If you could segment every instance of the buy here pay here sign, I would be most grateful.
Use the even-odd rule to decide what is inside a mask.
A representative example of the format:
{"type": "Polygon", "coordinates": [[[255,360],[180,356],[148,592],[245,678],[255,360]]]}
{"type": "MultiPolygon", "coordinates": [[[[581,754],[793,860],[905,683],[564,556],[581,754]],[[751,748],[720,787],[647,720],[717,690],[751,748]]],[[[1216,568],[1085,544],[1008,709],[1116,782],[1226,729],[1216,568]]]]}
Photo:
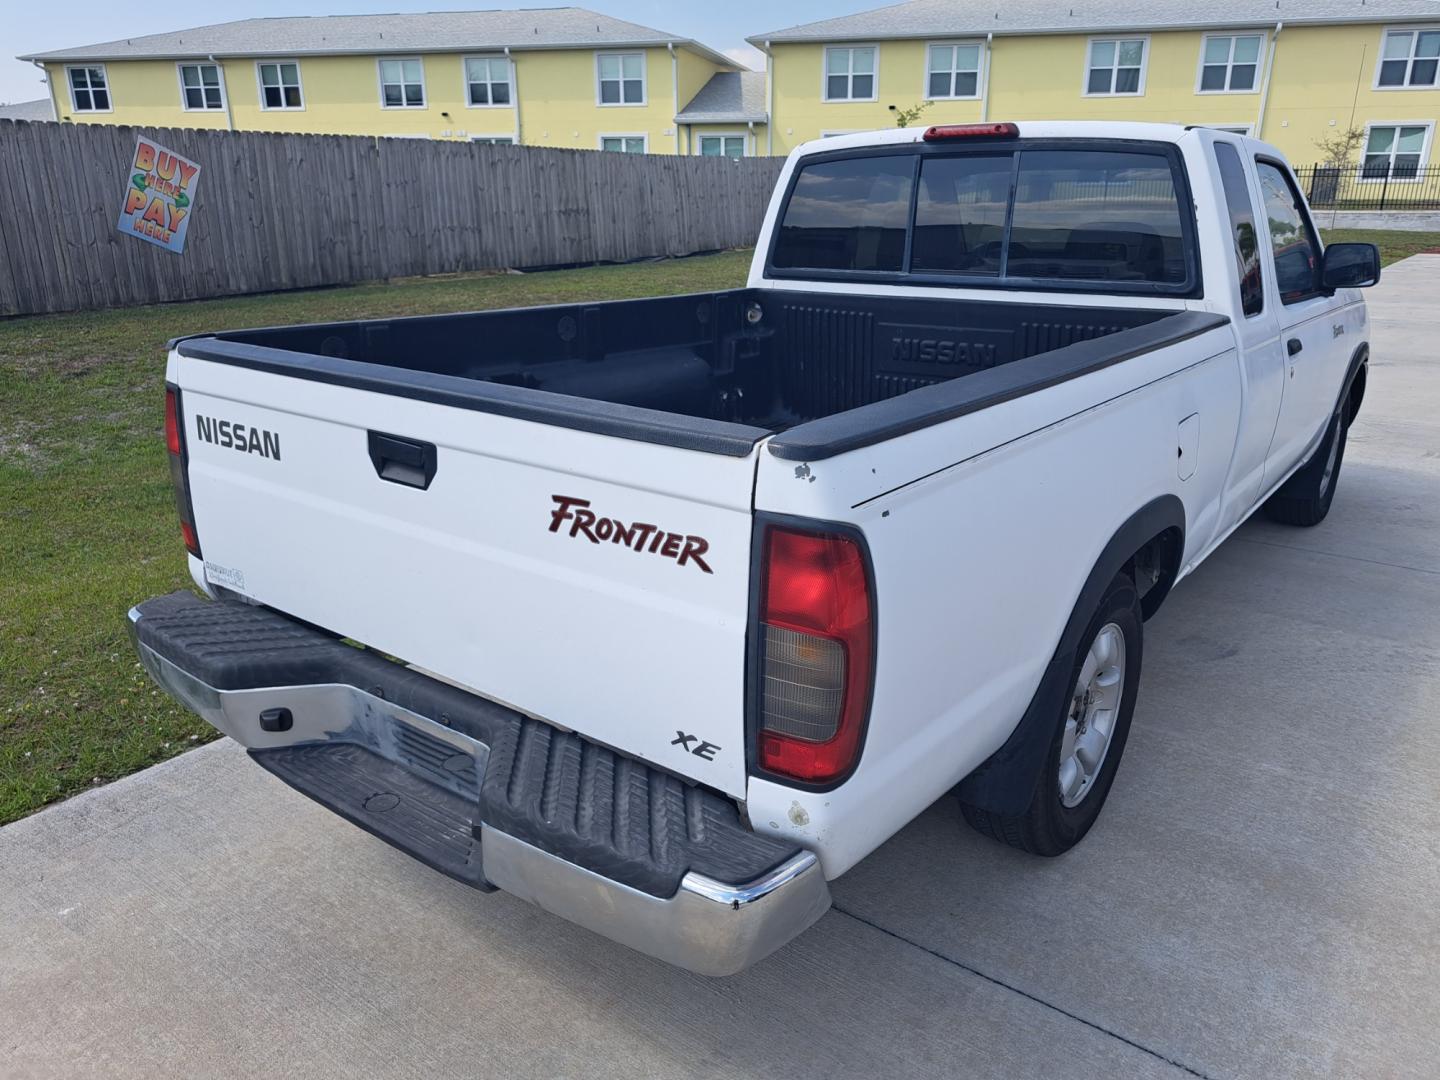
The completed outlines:
{"type": "Polygon", "coordinates": [[[130,166],[125,198],[117,227],[121,231],[177,253],[183,252],[188,225],[193,208],[200,166],[151,140],[140,137],[130,166]]]}

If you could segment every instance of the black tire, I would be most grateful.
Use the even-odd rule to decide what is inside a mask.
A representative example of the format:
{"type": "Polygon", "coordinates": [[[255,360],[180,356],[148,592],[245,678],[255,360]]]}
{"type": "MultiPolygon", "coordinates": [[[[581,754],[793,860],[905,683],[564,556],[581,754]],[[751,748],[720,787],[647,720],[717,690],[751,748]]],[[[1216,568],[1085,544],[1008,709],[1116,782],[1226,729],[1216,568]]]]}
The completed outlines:
{"type": "Polygon", "coordinates": [[[1281,524],[1304,527],[1316,526],[1328,515],[1338,483],[1348,434],[1347,409],[1342,407],[1332,419],[1325,435],[1309,462],[1295,473],[1264,505],[1264,511],[1269,518],[1281,524]]]}
{"type": "Polygon", "coordinates": [[[1113,782],[1128,737],[1140,674],[1143,647],[1142,614],[1137,590],[1129,577],[1122,574],[1110,582],[1084,632],[1066,686],[1075,687],[1093,643],[1102,629],[1114,623],[1124,637],[1125,657],[1121,696],[1109,745],[1087,792],[1076,805],[1067,807],[1062,799],[1059,783],[1062,741],[1077,697],[1068,692],[1054,721],[1054,733],[1039,776],[1033,778],[1033,794],[1027,810],[1017,815],[1002,814],[960,802],[965,822],[982,834],[1036,855],[1057,856],[1069,850],[1085,836],[1099,815],[1113,782]]]}

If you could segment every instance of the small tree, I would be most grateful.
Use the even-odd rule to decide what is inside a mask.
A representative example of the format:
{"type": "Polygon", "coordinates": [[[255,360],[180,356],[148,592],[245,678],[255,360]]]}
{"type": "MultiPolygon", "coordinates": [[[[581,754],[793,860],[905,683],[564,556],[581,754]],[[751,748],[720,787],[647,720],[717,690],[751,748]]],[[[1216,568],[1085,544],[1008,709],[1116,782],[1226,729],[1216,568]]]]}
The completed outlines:
{"type": "Polygon", "coordinates": [[[915,123],[923,113],[933,102],[925,101],[905,109],[897,109],[893,106],[890,107],[895,110],[895,116],[897,127],[904,128],[908,127],[915,123]]]}
{"type": "Polygon", "coordinates": [[[1344,169],[1353,164],[1355,156],[1365,141],[1365,131],[1354,127],[1348,127],[1347,129],[1334,131],[1322,138],[1315,140],[1314,144],[1321,153],[1321,164],[1327,168],[1344,169]]]}

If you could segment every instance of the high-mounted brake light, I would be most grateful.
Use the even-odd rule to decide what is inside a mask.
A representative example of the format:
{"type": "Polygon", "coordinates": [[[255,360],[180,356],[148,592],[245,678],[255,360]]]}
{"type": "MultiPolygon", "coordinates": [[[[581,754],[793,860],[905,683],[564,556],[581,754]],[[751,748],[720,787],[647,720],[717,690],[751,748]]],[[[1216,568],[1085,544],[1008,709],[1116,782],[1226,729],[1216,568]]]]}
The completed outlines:
{"type": "Polygon", "coordinates": [[[968,124],[931,126],[924,133],[923,140],[927,142],[972,138],[1015,138],[1019,136],[1018,126],[1011,122],[968,124]]]}
{"type": "Polygon", "coordinates": [[[873,608],[864,549],[852,535],[770,525],[764,537],[761,606],[757,641],[760,679],[757,761],[762,770],[817,785],[835,780],[850,771],[858,757],[869,706],[873,668],[873,608]]]}
{"type": "Polygon", "coordinates": [[[188,457],[185,441],[180,391],[178,387],[167,384],[165,392],[165,436],[175,503],[180,522],[182,539],[188,552],[198,558],[201,553],[195,526],[187,473],[188,457]]]}

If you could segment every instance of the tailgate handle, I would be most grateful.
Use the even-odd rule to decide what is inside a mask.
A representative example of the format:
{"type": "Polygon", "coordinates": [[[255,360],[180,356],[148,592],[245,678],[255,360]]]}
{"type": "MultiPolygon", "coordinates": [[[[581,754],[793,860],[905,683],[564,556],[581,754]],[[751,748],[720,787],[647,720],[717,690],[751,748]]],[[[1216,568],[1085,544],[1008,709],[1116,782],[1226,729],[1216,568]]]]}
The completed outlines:
{"type": "Polygon", "coordinates": [[[368,434],[369,454],[379,479],[427,490],[435,475],[437,466],[437,453],[435,444],[370,430],[368,434]]]}

